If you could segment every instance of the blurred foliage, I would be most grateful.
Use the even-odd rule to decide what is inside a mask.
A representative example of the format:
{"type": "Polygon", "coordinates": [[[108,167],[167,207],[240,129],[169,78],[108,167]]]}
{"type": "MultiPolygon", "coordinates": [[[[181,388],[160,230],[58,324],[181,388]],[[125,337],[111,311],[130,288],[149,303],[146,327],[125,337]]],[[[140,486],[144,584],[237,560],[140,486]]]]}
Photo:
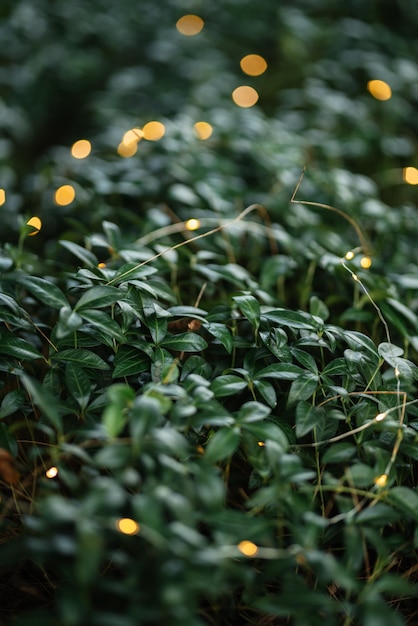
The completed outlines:
{"type": "Polygon", "coordinates": [[[89,1],[3,0],[0,9],[0,185],[6,196],[0,208],[0,482],[2,619],[22,625],[103,626],[235,624],[397,626],[416,621],[417,498],[416,485],[418,311],[417,187],[405,181],[405,168],[418,166],[418,65],[415,48],[418,6],[401,0],[298,0],[286,2],[226,0],[221,5],[194,0],[89,1]],[[202,16],[205,28],[191,38],[176,31],[176,20],[188,13],[202,16]],[[242,56],[262,54],[269,66],[261,76],[246,76],[239,67],[242,56]],[[230,96],[239,84],[254,87],[260,96],[255,107],[239,108],[230,96]],[[125,133],[134,127],[138,140],[132,157],[122,158],[117,151],[125,133]],[[374,98],[366,87],[371,79],[388,83],[393,96],[385,101],[374,98]],[[72,157],[71,146],[79,139],[90,140],[93,151],[83,160],[72,157]],[[164,136],[155,141],[141,135],[151,119],[164,124],[164,136]],[[76,198],[58,205],[55,191],[67,185],[76,198]],[[210,123],[213,133],[204,141],[196,135],[196,122],[210,123]]]}

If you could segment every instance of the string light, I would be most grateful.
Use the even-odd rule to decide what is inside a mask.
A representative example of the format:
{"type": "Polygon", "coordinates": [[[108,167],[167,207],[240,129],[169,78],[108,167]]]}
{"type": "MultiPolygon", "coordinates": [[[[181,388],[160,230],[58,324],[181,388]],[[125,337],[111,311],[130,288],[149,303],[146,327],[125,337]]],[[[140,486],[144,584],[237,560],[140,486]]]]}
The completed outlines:
{"type": "Polygon", "coordinates": [[[138,534],[140,530],[140,526],[137,522],[130,518],[120,518],[116,523],[116,527],[121,533],[129,535],[134,535],[138,534]]]}
{"type": "Polygon", "coordinates": [[[97,267],[100,269],[102,269],[106,268],[106,263],[102,262],[98,263],[97,267]]]}
{"type": "Polygon", "coordinates": [[[33,216],[26,223],[26,224],[34,229],[32,232],[29,232],[29,236],[33,236],[38,234],[42,227],[42,223],[39,217],[33,216]]]}
{"type": "Polygon", "coordinates": [[[58,474],[58,468],[54,466],[51,466],[45,473],[45,474],[47,478],[51,479],[55,478],[58,474]]]}
{"type": "Polygon", "coordinates": [[[243,57],[240,61],[240,66],[243,72],[248,75],[253,76],[258,76],[264,73],[268,67],[266,60],[262,56],[255,54],[250,54],[243,57]]]}
{"type": "Polygon", "coordinates": [[[391,88],[385,81],[379,80],[370,80],[367,84],[367,88],[370,94],[376,99],[383,101],[389,100],[392,96],[392,92],[391,88]]]}
{"type": "Polygon", "coordinates": [[[144,139],[151,141],[157,141],[163,137],[165,133],[165,128],[164,124],[158,121],[150,121],[143,126],[142,131],[144,139]]]}
{"type": "Polygon", "coordinates": [[[137,142],[133,142],[129,144],[124,143],[124,141],[121,141],[118,146],[117,149],[117,154],[122,157],[125,158],[129,158],[135,155],[137,151],[138,147],[137,142]]]}
{"type": "Polygon", "coordinates": [[[345,255],[345,259],[347,260],[351,260],[353,259],[355,255],[353,251],[349,250],[351,251],[348,251],[345,255]]]}
{"type": "Polygon", "coordinates": [[[6,201],[6,193],[4,189],[2,188],[0,188],[0,206],[2,206],[6,201]]]}
{"type": "Polygon", "coordinates": [[[129,145],[132,143],[138,143],[144,136],[144,132],[139,128],[132,128],[125,132],[122,140],[124,144],[129,145]]]}
{"type": "Polygon", "coordinates": [[[213,128],[209,123],[202,121],[201,121],[194,124],[194,129],[197,136],[200,140],[205,140],[209,138],[212,134],[213,132],[213,128]]]}
{"type": "Polygon", "coordinates": [[[255,88],[248,86],[244,85],[236,88],[232,93],[232,98],[235,104],[243,108],[248,108],[254,106],[257,102],[259,98],[259,95],[255,88]]]}
{"type": "Polygon", "coordinates": [[[194,36],[200,33],[204,26],[204,20],[200,17],[193,14],[185,15],[178,20],[176,24],[176,28],[179,33],[185,36],[194,36]]]}
{"type": "Polygon", "coordinates": [[[265,445],[266,444],[262,441],[258,441],[257,443],[259,447],[264,447],[265,445]]]}
{"type": "Polygon", "coordinates": [[[246,540],[244,540],[239,543],[237,547],[240,552],[244,555],[248,557],[253,557],[257,554],[259,549],[257,545],[250,541],[246,540]]]}
{"type": "Polygon", "coordinates": [[[376,422],[380,422],[384,420],[387,416],[388,412],[386,411],[381,413],[380,413],[376,415],[374,419],[375,419],[376,422]]]}
{"type": "Polygon", "coordinates": [[[403,170],[403,180],[407,183],[411,185],[417,185],[418,183],[418,169],[414,167],[410,166],[409,167],[405,167],[403,170]]]}
{"type": "Polygon", "coordinates": [[[195,218],[190,218],[190,219],[186,221],[185,225],[186,229],[192,231],[198,229],[201,225],[201,221],[195,218]]]}
{"type": "Polygon", "coordinates": [[[388,476],[385,472],[384,474],[380,475],[379,477],[375,478],[374,483],[376,486],[381,487],[385,486],[387,484],[388,476]]]}
{"type": "Polygon", "coordinates": [[[75,198],[75,190],[73,186],[68,184],[69,185],[64,185],[58,188],[55,193],[54,198],[56,204],[60,206],[66,206],[72,203],[75,198]]]}
{"type": "Polygon", "coordinates": [[[87,157],[91,153],[92,147],[90,141],[83,139],[77,141],[72,145],[71,150],[71,154],[74,158],[79,159],[83,159],[87,157]]]}
{"type": "Polygon", "coordinates": [[[368,269],[371,267],[372,263],[371,257],[365,256],[361,258],[360,263],[360,264],[363,269],[368,269]]]}

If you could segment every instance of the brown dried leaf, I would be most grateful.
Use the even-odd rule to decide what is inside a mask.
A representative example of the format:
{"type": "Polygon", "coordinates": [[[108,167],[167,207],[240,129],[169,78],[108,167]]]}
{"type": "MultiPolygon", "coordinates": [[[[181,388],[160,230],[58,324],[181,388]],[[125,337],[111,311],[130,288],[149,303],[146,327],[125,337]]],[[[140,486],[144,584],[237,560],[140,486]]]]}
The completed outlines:
{"type": "Polygon", "coordinates": [[[3,448],[0,448],[0,479],[9,484],[14,485],[18,483],[20,476],[17,470],[14,465],[14,460],[9,451],[3,448]]]}

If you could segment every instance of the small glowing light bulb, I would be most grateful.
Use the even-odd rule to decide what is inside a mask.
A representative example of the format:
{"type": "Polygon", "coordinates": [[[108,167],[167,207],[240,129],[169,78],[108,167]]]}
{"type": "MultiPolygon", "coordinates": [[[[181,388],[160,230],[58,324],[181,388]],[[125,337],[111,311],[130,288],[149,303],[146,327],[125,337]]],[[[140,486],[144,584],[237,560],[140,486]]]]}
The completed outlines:
{"type": "Polygon", "coordinates": [[[29,233],[29,236],[33,236],[38,234],[41,229],[42,225],[42,223],[39,217],[35,216],[32,216],[26,223],[26,224],[34,229],[33,231],[29,233]]]}
{"type": "Polygon", "coordinates": [[[243,540],[237,546],[239,551],[245,556],[249,557],[253,557],[257,554],[259,549],[256,544],[252,542],[247,540],[243,540]]]}
{"type": "Polygon", "coordinates": [[[376,486],[381,487],[385,486],[387,484],[388,476],[387,474],[383,474],[374,479],[374,483],[376,486]]]}
{"type": "Polygon", "coordinates": [[[51,466],[45,473],[46,477],[50,479],[55,478],[58,474],[58,468],[54,466],[51,466]]]}
{"type": "Polygon", "coordinates": [[[140,531],[140,527],[138,523],[134,520],[130,518],[120,518],[116,523],[116,527],[121,533],[129,535],[135,535],[140,531]]]}
{"type": "Polygon", "coordinates": [[[371,257],[365,256],[361,258],[360,263],[360,264],[363,269],[368,269],[371,267],[372,263],[371,257]]]}
{"type": "Polygon", "coordinates": [[[187,220],[185,224],[186,229],[191,231],[195,230],[199,228],[201,224],[200,220],[199,220],[195,218],[190,218],[192,219],[187,220]]]}
{"type": "Polygon", "coordinates": [[[266,444],[262,441],[258,441],[257,443],[259,447],[264,447],[265,445],[266,444]]]}
{"type": "Polygon", "coordinates": [[[347,260],[351,260],[353,259],[355,255],[353,251],[349,250],[351,251],[348,251],[345,255],[345,259],[347,260]]]}
{"type": "Polygon", "coordinates": [[[380,422],[384,420],[387,416],[387,412],[381,412],[375,416],[375,420],[376,422],[380,422]]]}

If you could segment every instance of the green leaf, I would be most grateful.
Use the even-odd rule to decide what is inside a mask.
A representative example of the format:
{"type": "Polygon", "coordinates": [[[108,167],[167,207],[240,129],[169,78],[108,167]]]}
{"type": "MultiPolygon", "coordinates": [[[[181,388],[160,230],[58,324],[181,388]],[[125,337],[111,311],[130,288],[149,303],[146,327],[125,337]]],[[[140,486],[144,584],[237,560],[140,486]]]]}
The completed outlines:
{"type": "Polygon", "coordinates": [[[387,493],[386,500],[388,502],[408,516],[418,522],[418,493],[413,489],[403,486],[395,486],[387,493]]]}
{"type": "Polygon", "coordinates": [[[270,408],[258,402],[254,401],[250,401],[243,404],[237,415],[237,422],[242,423],[250,423],[263,420],[270,415],[270,408]]]}
{"type": "Polygon", "coordinates": [[[315,406],[304,401],[298,402],[296,409],[296,434],[297,438],[301,438],[313,430],[318,425],[323,421],[323,410],[315,406]]]}
{"type": "Polygon", "coordinates": [[[389,364],[394,367],[397,365],[398,357],[402,357],[404,350],[400,347],[388,342],[383,342],[378,345],[378,352],[381,357],[389,364]]]}
{"type": "Polygon", "coordinates": [[[233,375],[223,375],[219,376],[213,380],[210,387],[216,397],[224,397],[232,395],[238,393],[247,387],[247,382],[240,377],[233,375]]]}
{"type": "Polygon", "coordinates": [[[8,355],[24,361],[36,359],[42,359],[44,358],[42,354],[28,342],[15,336],[10,335],[1,336],[0,343],[0,354],[8,355]]]}
{"type": "Polygon", "coordinates": [[[302,314],[304,313],[288,310],[283,308],[270,311],[263,313],[263,317],[269,321],[273,322],[280,325],[287,326],[291,328],[311,330],[316,329],[315,325],[308,314],[302,314]]]}
{"type": "Polygon", "coordinates": [[[329,311],[327,306],[315,295],[310,298],[309,304],[310,310],[311,315],[318,317],[325,321],[329,316],[329,311]]]}
{"type": "Polygon", "coordinates": [[[248,320],[257,331],[260,324],[260,307],[259,303],[254,296],[250,295],[243,295],[241,296],[234,296],[233,299],[240,309],[243,314],[248,320]]]}
{"type": "Polygon", "coordinates": [[[240,431],[238,428],[230,427],[225,427],[217,431],[211,438],[205,449],[204,458],[208,463],[216,463],[232,456],[239,444],[240,438],[240,431]]]}
{"type": "Polygon", "coordinates": [[[0,406],[0,419],[1,419],[16,412],[24,404],[26,399],[25,394],[22,389],[15,389],[6,394],[3,399],[0,406]]]}
{"type": "Polygon", "coordinates": [[[109,369],[109,365],[100,357],[93,352],[88,350],[79,348],[80,349],[68,349],[53,354],[51,359],[62,361],[75,363],[82,367],[104,370],[109,369]]]}
{"type": "Polygon", "coordinates": [[[131,376],[142,372],[148,369],[150,361],[148,357],[142,352],[132,346],[122,345],[119,349],[114,358],[112,377],[117,378],[131,376]]]}
{"type": "Polygon", "coordinates": [[[274,378],[284,380],[294,380],[303,374],[304,370],[300,366],[290,363],[277,363],[266,367],[256,373],[256,379],[269,378],[274,378]]]}
{"type": "Polygon", "coordinates": [[[56,332],[58,338],[62,338],[67,336],[72,333],[76,330],[81,327],[83,321],[80,315],[71,310],[71,306],[66,306],[61,308],[59,315],[59,322],[57,326],[56,332]]]}
{"type": "Polygon", "coordinates": [[[319,377],[311,372],[306,372],[300,376],[292,382],[289,392],[288,399],[288,404],[290,405],[298,401],[306,400],[310,398],[314,393],[318,387],[319,377]]]}
{"type": "Polygon", "coordinates": [[[198,334],[191,332],[187,332],[169,336],[168,334],[160,345],[166,349],[178,351],[191,352],[199,352],[205,350],[208,346],[206,340],[198,334]]]}
{"type": "Polygon", "coordinates": [[[97,257],[90,251],[73,242],[65,240],[60,240],[59,244],[68,250],[78,258],[88,267],[92,268],[96,268],[99,262],[97,257]]]}
{"type": "Polygon", "coordinates": [[[21,277],[18,280],[19,284],[23,285],[29,292],[46,305],[59,309],[64,306],[69,306],[68,300],[59,287],[47,280],[33,276],[21,277]]]}
{"type": "Polygon", "coordinates": [[[84,309],[97,308],[101,308],[115,303],[118,299],[122,299],[123,294],[119,289],[109,286],[95,286],[84,292],[74,308],[74,311],[77,311],[81,314],[83,307],[84,309]]]}
{"type": "Polygon", "coordinates": [[[318,375],[318,368],[314,359],[310,354],[304,351],[297,348],[291,348],[291,353],[295,358],[297,360],[307,369],[313,373],[318,375]]]}
{"type": "Polygon", "coordinates": [[[275,407],[277,403],[277,396],[276,391],[274,387],[271,383],[266,380],[260,379],[254,379],[253,383],[255,388],[258,393],[267,403],[271,408],[275,407]]]}
{"type": "Polygon", "coordinates": [[[117,383],[109,387],[108,390],[109,405],[105,409],[102,416],[102,423],[109,437],[113,438],[118,436],[125,426],[128,419],[128,410],[134,401],[135,399],[135,391],[128,385],[117,383]]]}
{"type": "Polygon", "coordinates": [[[114,284],[122,284],[123,282],[127,282],[143,278],[157,272],[157,269],[151,266],[130,262],[123,265],[118,269],[116,273],[112,278],[111,283],[114,284]]]}
{"type": "Polygon", "coordinates": [[[207,331],[217,339],[224,347],[229,354],[232,352],[233,346],[233,338],[231,333],[228,327],[223,324],[219,323],[205,323],[204,327],[207,331]]]}
{"type": "Polygon", "coordinates": [[[325,376],[344,375],[348,374],[348,370],[346,361],[343,357],[338,357],[326,365],[321,374],[325,376]]]}
{"type": "Polygon", "coordinates": [[[44,415],[48,418],[52,425],[56,428],[58,432],[62,433],[62,416],[70,412],[68,409],[59,399],[54,396],[36,380],[29,378],[26,374],[22,374],[21,378],[23,383],[33,402],[38,406],[42,413],[44,415]]]}
{"type": "Polygon", "coordinates": [[[285,433],[278,425],[270,421],[262,421],[264,422],[246,423],[242,425],[243,430],[252,434],[253,437],[258,441],[265,443],[268,441],[272,441],[279,446],[282,452],[286,451],[289,445],[289,443],[285,433]]]}
{"type": "Polygon", "coordinates": [[[322,458],[322,462],[325,464],[332,463],[343,463],[348,461],[353,458],[356,454],[356,446],[348,442],[341,442],[339,443],[331,444],[331,446],[327,449],[322,458]]]}
{"type": "Polygon", "coordinates": [[[82,408],[85,408],[89,399],[92,385],[88,376],[82,368],[72,362],[66,364],[65,375],[65,379],[68,390],[82,408]]]}
{"type": "Polygon", "coordinates": [[[115,340],[119,343],[123,343],[125,339],[119,324],[103,311],[92,309],[82,309],[80,312],[80,316],[92,325],[97,330],[115,340]]]}

